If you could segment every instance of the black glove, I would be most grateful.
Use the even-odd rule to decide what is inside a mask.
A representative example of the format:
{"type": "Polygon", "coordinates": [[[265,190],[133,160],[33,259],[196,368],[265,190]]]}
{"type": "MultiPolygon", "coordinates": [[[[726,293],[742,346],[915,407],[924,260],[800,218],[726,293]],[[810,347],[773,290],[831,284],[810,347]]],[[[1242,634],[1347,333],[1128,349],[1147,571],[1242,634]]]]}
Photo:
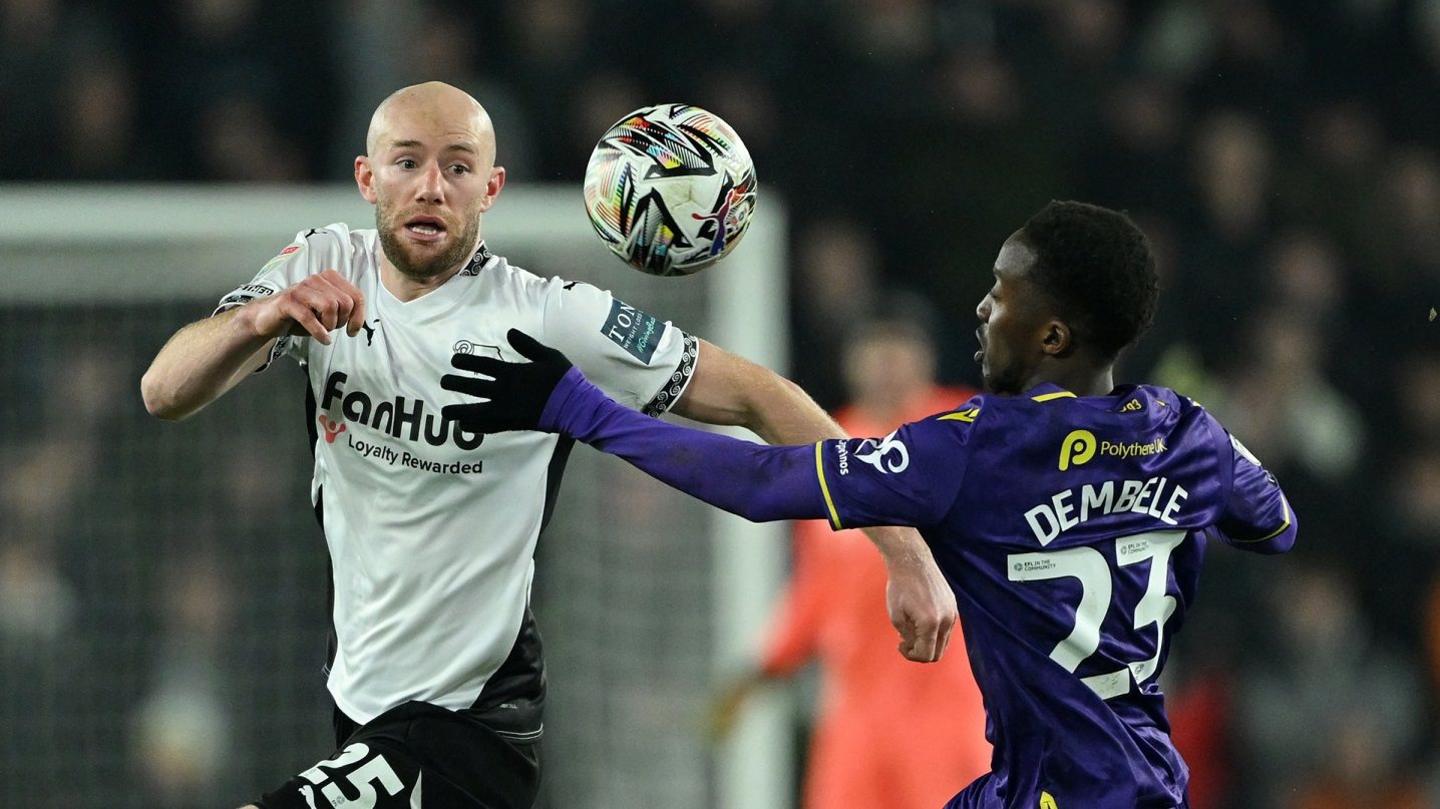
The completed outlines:
{"type": "Polygon", "coordinates": [[[450,373],[442,377],[441,386],[446,390],[486,399],[490,401],[443,407],[442,415],[457,422],[462,428],[475,432],[491,433],[513,430],[535,430],[550,396],[561,379],[573,365],[563,353],[542,344],[517,329],[511,329],[507,335],[510,346],[531,362],[513,363],[493,358],[461,353],[452,355],[452,365],[458,369],[492,378],[488,379],[450,373]]]}

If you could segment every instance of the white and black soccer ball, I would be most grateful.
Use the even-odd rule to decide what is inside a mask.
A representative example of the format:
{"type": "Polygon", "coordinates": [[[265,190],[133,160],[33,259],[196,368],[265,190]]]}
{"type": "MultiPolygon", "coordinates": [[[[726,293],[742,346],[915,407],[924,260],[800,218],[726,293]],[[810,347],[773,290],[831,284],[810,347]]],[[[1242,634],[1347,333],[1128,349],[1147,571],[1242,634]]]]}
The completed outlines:
{"type": "Polygon", "coordinates": [[[590,222],[609,248],[634,268],[657,276],[689,275],[728,255],[746,232],[755,207],[756,179],[751,157],[736,132],[719,117],[698,107],[683,104],[665,104],[639,108],[611,126],[597,144],[589,160],[584,183],[584,196],[590,222]]]}

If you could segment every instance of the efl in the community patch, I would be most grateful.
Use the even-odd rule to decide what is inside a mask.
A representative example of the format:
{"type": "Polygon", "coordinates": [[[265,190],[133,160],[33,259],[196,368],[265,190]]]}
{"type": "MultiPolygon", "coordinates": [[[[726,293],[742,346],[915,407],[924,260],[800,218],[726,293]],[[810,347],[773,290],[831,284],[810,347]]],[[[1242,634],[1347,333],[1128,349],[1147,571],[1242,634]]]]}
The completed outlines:
{"type": "Polygon", "coordinates": [[[601,328],[602,333],[622,348],[644,363],[649,364],[664,330],[664,324],[654,316],[627,304],[617,298],[613,300],[609,316],[601,328]]]}

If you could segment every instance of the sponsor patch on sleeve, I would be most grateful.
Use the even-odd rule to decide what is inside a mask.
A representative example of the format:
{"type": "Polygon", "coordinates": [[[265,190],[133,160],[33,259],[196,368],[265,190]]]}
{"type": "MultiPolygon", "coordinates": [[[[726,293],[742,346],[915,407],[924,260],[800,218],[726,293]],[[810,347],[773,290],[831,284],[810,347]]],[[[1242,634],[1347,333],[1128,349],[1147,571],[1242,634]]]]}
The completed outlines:
{"type": "Polygon", "coordinates": [[[601,328],[601,332],[609,339],[642,362],[649,364],[664,331],[665,325],[654,316],[629,305],[618,299],[614,299],[608,318],[601,328]]]}
{"type": "Polygon", "coordinates": [[[257,298],[272,295],[279,291],[279,287],[269,282],[252,282],[235,290],[220,300],[214,314],[248,303],[257,298]]]}

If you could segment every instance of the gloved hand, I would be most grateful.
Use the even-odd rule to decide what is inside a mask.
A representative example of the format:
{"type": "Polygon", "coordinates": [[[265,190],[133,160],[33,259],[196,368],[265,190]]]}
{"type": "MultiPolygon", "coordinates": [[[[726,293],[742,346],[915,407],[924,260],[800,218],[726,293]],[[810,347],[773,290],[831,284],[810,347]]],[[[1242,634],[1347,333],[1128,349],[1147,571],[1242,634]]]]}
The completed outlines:
{"type": "Polygon", "coordinates": [[[452,356],[452,365],[460,370],[491,377],[487,379],[462,374],[447,374],[441,378],[441,387],[447,390],[485,399],[490,401],[447,406],[442,409],[442,415],[455,421],[464,429],[476,432],[490,433],[514,430],[537,430],[543,412],[558,383],[573,366],[561,351],[547,347],[516,328],[507,333],[508,343],[529,363],[513,363],[494,358],[458,353],[452,356]]]}

